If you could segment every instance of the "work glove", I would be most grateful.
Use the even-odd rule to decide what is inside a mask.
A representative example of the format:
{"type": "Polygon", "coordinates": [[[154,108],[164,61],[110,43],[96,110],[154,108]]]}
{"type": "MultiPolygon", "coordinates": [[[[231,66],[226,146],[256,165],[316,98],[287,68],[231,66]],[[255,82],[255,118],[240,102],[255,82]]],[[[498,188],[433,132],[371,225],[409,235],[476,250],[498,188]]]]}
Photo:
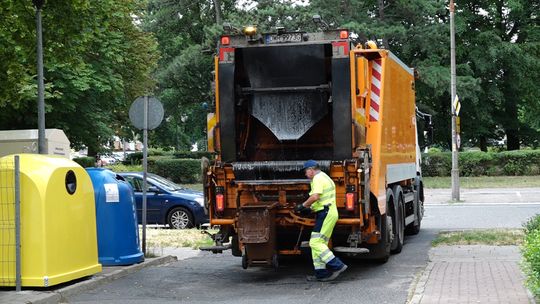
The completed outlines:
{"type": "Polygon", "coordinates": [[[311,213],[311,209],[304,206],[302,205],[304,204],[299,204],[295,207],[295,211],[300,214],[303,215],[309,215],[311,213]]]}

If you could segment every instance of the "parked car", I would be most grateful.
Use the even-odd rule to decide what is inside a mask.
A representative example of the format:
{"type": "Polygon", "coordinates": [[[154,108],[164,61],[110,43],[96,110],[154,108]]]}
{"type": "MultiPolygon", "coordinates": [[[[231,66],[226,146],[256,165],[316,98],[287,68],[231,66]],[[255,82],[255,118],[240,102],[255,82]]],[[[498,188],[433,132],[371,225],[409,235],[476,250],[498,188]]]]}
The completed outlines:
{"type": "MultiPolygon", "coordinates": [[[[147,176],[147,223],[167,225],[171,228],[178,229],[183,229],[196,227],[208,222],[208,217],[205,213],[204,206],[204,197],[202,192],[192,190],[184,188],[158,175],[149,173],[147,176]]],[[[142,223],[143,172],[122,172],[118,174],[125,178],[132,186],[134,190],[139,224],[142,223]]]]}

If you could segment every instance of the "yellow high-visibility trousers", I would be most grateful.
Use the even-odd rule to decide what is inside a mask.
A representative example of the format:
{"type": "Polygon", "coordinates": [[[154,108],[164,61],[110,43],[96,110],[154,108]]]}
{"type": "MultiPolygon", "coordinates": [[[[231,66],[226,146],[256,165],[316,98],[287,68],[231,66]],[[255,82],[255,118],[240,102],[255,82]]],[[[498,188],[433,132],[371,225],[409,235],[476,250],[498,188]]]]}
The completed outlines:
{"type": "Polygon", "coordinates": [[[334,271],[341,269],[344,265],[339,258],[335,257],[335,256],[328,246],[329,241],[338,218],[338,213],[335,203],[316,213],[316,221],[309,243],[311,249],[316,278],[323,278],[329,276],[334,271]]]}

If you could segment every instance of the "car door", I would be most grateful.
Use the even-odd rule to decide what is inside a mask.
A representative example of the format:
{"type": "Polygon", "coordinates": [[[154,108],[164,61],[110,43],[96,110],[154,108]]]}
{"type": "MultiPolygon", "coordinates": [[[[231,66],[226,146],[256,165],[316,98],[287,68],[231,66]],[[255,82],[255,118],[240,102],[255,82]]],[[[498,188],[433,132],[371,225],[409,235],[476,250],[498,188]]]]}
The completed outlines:
{"type": "MultiPolygon", "coordinates": [[[[147,224],[164,224],[164,219],[161,215],[161,204],[160,200],[159,195],[154,192],[147,192],[147,224]]],[[[138,219],[139,223],[142,223],[142,212],[143,182],[142,178],[138,176],[125,176],[125,178],[132,186],[134,190],[136,205],[138,219]]]]}

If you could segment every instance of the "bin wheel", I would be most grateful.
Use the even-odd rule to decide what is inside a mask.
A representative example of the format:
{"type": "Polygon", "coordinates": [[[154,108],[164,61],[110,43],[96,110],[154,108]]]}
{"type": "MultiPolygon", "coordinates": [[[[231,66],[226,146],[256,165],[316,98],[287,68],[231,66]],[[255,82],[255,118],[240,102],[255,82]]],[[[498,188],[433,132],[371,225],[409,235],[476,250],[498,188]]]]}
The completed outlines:
{"type": "Polygon", "coordinates": [[[244,251],[242,255],[242,267],[243,269],[247,269],[248,267],[248,260],[247,253],[244,248],[244,251]]]}
{"type": "Polygon", "coordinates": [[[279,268],[279,261],[278,256],[279,255],[275,254],[272,257],[272,266],[276,272],[279,268]]]}

